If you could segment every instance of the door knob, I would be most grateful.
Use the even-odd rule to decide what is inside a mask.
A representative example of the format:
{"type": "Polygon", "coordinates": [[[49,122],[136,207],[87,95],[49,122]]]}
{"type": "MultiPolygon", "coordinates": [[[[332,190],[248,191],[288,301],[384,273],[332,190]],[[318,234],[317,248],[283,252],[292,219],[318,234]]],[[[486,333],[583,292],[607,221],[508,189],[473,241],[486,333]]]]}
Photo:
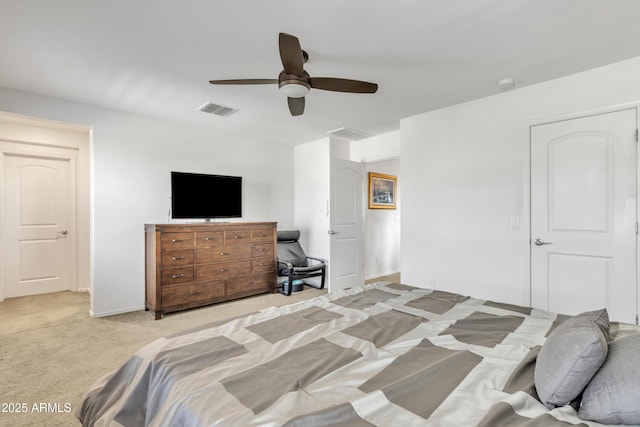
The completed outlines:
{"type": "Polygon", "coordinates": [[[66,236],[68,234],[68,230],[64,229],[66,230],[59,231],[61,232],[58,232],[64,236],[66,236]]]}
{"type": "Polygon", "coordinates": [[[340,234],[339,233],[339,232],[333,230],[329,230],[328,233],[330,235],[340,234]]]}
{"type": "Polygon", "coordinates": [[[553,244],[550,242],[546,242],[543,240],[539,238],[538,238],[534,240],[534,244],[538,246],[553,244]]]}

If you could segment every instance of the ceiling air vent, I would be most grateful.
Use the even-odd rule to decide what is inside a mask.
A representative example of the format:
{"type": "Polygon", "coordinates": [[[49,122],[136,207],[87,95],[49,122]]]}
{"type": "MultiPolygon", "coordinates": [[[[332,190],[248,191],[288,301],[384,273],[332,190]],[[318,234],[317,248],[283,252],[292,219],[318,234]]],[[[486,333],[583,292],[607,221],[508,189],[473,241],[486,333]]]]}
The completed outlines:
{"type": "Polygon", "coordinates": [[[352,140],[359,140],[369,138],[373,136],[363,132],[345,127],[343,127],[327,132],[328,135],[345,139],[352,140]]]}
{"type": "Polygon", "coordinates": [[[233,114],[239,110],[207,102],[203,105],[198,108],[198,110],[203,112],[220,116],[227,117],[233,114]]]}

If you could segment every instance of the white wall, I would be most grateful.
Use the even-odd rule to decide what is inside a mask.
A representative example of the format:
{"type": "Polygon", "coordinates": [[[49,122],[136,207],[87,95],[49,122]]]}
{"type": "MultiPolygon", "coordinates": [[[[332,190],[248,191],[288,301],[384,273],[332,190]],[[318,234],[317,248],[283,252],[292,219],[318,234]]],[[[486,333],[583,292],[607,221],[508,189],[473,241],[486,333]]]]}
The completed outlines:
{"type": "Polygon", "coordinates": [[[411,117],[401,121],[402,195],[403,200],[401,269],[404,283],[449,290],[484,298],[529,305],[529,125],[618,108],[640,101],[640,57],[629,60],[563,78],[411,117]],[[521,229],[510,228],[510,219],[514,214],[521,217],[521,229]]]}
{"type": "Polygon", "coordinates": [[[93,241],[93,262],[92,315],[100,316],[140,309],[144,306],[144,223],[167,223],[170,204],[170,170],[180,171],[242,175],[244,182],[244,221],[278,221],[280,227],[290,227],[293,223],[292,147],[266,144],[260,141],[240,140],[229,135],[183,125],[0,88],[0,110],[20,114],[92,126],[93,193],[92,207],[93,241]]]}
{"type": "Polygon", "coordinates": [[[293,150],[294,154],[293,164],[295,205],[294,210],[294,227],[302,232],[300,242],[307,255],[330,260],[330,239],[327,233],[330,227],[329,223],[328,206],[330,194],[330,166],[331,146],[329,138],[324,138],[319,140],[295,146],[293,150]]]}

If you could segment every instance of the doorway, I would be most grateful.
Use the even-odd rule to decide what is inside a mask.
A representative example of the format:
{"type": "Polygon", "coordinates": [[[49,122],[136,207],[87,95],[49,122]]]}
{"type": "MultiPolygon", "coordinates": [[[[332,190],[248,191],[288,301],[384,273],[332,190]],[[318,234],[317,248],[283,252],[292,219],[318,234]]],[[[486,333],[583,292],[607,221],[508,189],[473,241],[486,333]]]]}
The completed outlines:
{"type": "Polygon", "coordinates": [[[364,263],[365,277],[367,281],[374,279],[400,281],[399,276],[401,261],[401,214],[402,188],[401,161],[399,157],[372,161],[364,163],[365,197],[368,198],[368,173],[373,172],[397,177],[397,184],[394,209],[374,209],[366,208],[367,202],[365,204],[365,236],[364,263]]]}
{"type": "Polygon", "coordinates": [[[90,212],[89,153],[90,131],[87,127],[67,124],[6,113],[0,113],[0,188],[5,197],[0,203],[0,301],[6,298],[62,291],[90,290],[90,212]]]}
{"type": "Polygon", "coordinates": [[[539,125],[531,127],[531,305],[567,315],[606,307],[612,320],[637,323],[637,249],[637,109],[625,110],[539,125]]]}

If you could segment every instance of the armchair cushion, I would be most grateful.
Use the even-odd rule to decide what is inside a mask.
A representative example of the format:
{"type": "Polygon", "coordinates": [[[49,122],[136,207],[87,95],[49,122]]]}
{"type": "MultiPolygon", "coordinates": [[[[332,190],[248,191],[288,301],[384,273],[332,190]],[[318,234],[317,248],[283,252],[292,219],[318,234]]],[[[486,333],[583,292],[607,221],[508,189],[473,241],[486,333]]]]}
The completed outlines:
{"type": "Polygon", "coordinates": [[[300,266],[298,267],[306,266],[307,264],[306,256],[298,242],[293,242],[284,244],[278,243],[278,259],[279,261],[292,264],[294,266],[300,266]]]}

